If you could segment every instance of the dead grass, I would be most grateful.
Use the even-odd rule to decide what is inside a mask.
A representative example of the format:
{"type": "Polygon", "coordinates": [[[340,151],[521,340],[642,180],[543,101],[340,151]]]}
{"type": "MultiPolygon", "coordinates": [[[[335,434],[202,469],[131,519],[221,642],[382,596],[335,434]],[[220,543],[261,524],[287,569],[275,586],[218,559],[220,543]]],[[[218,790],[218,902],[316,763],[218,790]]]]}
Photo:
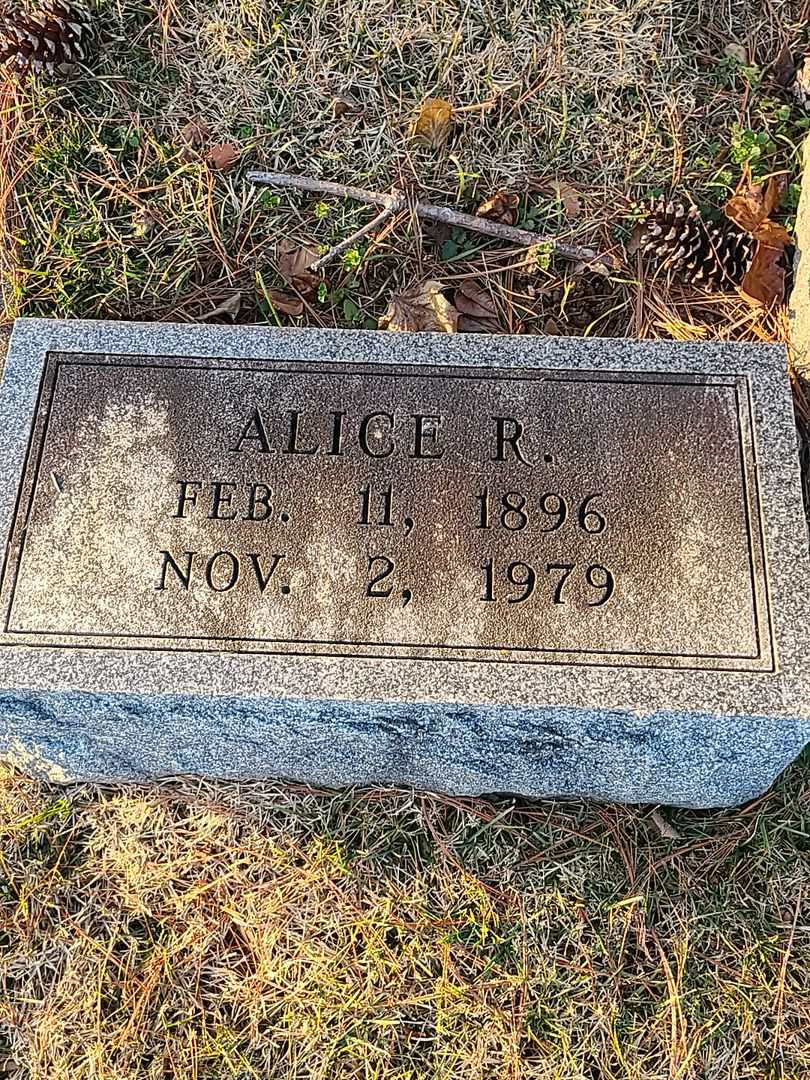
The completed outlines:
{"type": "Polygon", "coordinates": [[[467,211],[501,188],[521,193],[521,225],[612,251],[621,267],[609,282],[571,271],[563,262],[517,272],[522,255],[478,236],[404,220],[330,269],[324,290],[297,321],[304,324],[374,326],[394,292],[424,276],[453,284],[466,275],[485,278],[508,332],[770,337],[774,329],[734,297],[701,295],[652,280],[625,250],[634,220],[631,202],[676,184],[709,206],[720,206],[739,176],[739,156],[756,151],[758,171],[793,166],[803,119],[795,112],[784,118],[785,95],[769,80],[768,67],[784,43],[805,48],[807,15],[800,0],[776,0],[764,8],[733,0],[720,7],[691,0],[492,0],[459,6],[450,0],[370,0],[360,8],[319,0],[297,0],[278,9],[255,0],[154,0],[97,0],[101,50],[91,69],[57,88],[34,84],[5,92],[0,195],[10,198],[6,243],[7,313],[185,320],[198,318],[236,292],[242,297],[241,321],[279,321],[266,296],[278,285],[276,247],[282,236],[329,247],[367,220],[370,210],[351,203],[251,189],[242,178],[249,167],[279,168],[387,191],[393,185],[467,211]],[[242,152],[237,167],[223,173],[184,153],[180,131],[194,117],[206,121],[212,141],[231,140],[242,152]],[[408,134],[422,100],[439,94],[456,109],[453,134],[441,150],[417,146],[408,134]],[[574,221],[568,219],[554,181],[574,186],[583,208],[574,221]],[[748,66],[725,55],[728,44],[748,49],[748,66]],[[357,107],[336,119],[334,100],[346,95],[357,107]],[[751,151],[746,139],[767,137],[765,150],[751,151]]]}
{"type": "Polygon", "coordinates": [[[810,771],[805,761],[766,798],[740,812],[665,812],[679,839],[663,839],[648,809],[432,797],[378,792],[333,794],[255,785],[168,783],[152,789],[56,788],[9,774],[0,787],[2,933],[0,1019],[6,1031],[6,1075],[18,1080],[239,1078],[429,1080],[528,1078],[532,1080],[799,1080],[810,1072],[810,771]]]}
{"type": "MultiPolygon", "coordinates": [[[[332,794],[254,785],[167,784],[151,789],[55,788],[9,774],[0,787],[0,1056],[0,1074],[18,1080],[203,1080],[268,1077],[290,1080],[799,1080],[810,1074],[809,769],[805,759],[764,800],[738,812],[669,814],[680,839],[663,839],[647,809],[365,793],[332,794]]],[[[765,70],[784,42],[806,43],[807,4],[637,0],[367,1],[361,7],[308,0],[276,7],[253,0],[103,0],[97,6],[103,46],[94,68],[59,88],[5,86],[0,104],[0,203],[5,314],[193,320],[238,291],[243,321],[277,321],[265,297],[277,285],[276,244],[282,236],[328,246],[350,233],[370,212],[349,203],[250,190],[242,178],[247,167],[283,168],[386,190],[395,184],[465,210],[503,186],[521,192],[521,224],[614,252],[621,266],[610,280],[553,263],[525,274],[521,254],[465,233],[432,232],[407,219],[329,273],[323,297],[306,305],[301,325],[374,325],[394,291],[424,275],[452,285],[472,276],[490,290],[504,329],[524,333],[596,333],[679,338],[772,339],[783,329],[733,297],[680,290],[653,276],[625,249],[634,221],[632,201],[675,183],[716,207],[736,182],[748,132],[768,137],[759,171],[791,166],[801,118],[779,119],[780,99],[765,70]],[[441,151],[415,147],[407,133],[421,100],[440,94],[458,109],[454,134],[441,151]],[[184,156],[180,130],[195,116],[242,151],[235,169],[217,173],[200,156],[184,156]],[[576,187],[583,212],[568,221],[554,180],[576,187]],[[723,55],[729,41],[747,46],[751,63],[745,70],[723,55]],[[335,120],[332,101],[349,94],[361,111],[335,120]]]]}

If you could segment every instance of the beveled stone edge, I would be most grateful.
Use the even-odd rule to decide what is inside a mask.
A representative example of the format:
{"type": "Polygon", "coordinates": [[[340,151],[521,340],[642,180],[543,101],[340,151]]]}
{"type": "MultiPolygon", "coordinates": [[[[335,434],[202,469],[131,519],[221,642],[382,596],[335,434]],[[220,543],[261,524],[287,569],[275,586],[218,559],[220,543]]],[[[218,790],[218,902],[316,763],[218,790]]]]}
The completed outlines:
{"type": "MultiPolygon", "coordinates": [[[[178,324],[113,323],[100,321],[55,322],[36,319],[17,322],[0,395],[0,422],[16,453],[0,454],[0,514],[8,519],[8,473],[15,488],[22,457],[21,438],[26,437],[46,351],[112,352],[136,355],[152,352],[170,356],[363,360],[370,363],[457,364],[558,368],[587,363],[591,370],[640,370],[702,374],[708,370],[749,375],[758,384],[768,467],[759,479],[775,500],[773,505],[802,506],[785,349],[781,345],[645,342],[622,339],[576,339],[280,329],[252,325],[228,328],[178,324]]],[[[508,703],[614,708],[621,701],[633,701],[640,716],[661,708],[664,701],[692,711],[715,701],[718,710],[743,716],[755,712],[810,717],[810,682],[802,666],[766,684],[749,674],[706,672],[684,674],[663,669],[583,668],[523,667],[466,662],[462,679],[442,661],[336,661],[330,658],[135,652],[42,649],[42,688],[59,685],[148,690],[168,685],[193,692],[202,664],[216,682],[257,698],[273,692],[292,697],[302,686],[311,687],[313,700],[363,698],[388,701],[394,681],[403,700],[508,703]],[[440,694],[434,689],[438,679],[445,690],[440,694]]],[[[782,634],[791,636],[796,656],[808,652],[807,615],[810,605],[804,515],[788,512],[780,523],[769,518],[766,540],[781,544],[771,569],[782,604],[782,634]],[[794,581],[798,555],[804,550],[804,582],[794,581]]],[[[17,685],[13,672],[23,654],[18,646],[0,648],[0,679],[7,685],[17,685]]]]}

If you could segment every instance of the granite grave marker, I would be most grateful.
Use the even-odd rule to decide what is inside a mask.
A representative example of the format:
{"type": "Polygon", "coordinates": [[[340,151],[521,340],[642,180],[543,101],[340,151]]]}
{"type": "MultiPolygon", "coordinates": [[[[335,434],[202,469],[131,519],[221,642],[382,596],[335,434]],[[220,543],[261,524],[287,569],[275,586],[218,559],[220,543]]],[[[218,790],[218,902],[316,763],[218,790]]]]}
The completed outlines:
{"type": "Polygon", "coordinates": [[[781,347],[337,332],[21,320],[16,324],[1,390],[0,523],[6,543],[0,599],[0,750],[27,770],[57,778],[140,778],[177,773],[290,778],[321,784],[396,784],[459,792],[508,791],[703,805],[735,803],[760,792],[809,739],[807,546],[790,391],[781,347]]]}

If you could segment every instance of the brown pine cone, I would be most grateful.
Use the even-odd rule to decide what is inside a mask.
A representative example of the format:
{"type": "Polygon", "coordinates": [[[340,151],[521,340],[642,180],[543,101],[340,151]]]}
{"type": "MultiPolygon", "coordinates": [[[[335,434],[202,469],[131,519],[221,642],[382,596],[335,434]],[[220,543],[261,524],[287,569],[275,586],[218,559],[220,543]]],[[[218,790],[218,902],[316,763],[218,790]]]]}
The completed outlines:
{"type": "Polygon", "coordinates": [[[0,64],[15,73],[19,79],[29,75],[52,74],[85,59],[92,28],[91,15],[82,5],[68,0],[50,0],[46,5],[32,11],[17,11],[0,20],[0,64]]]}
{"type": "Polygon", "coordinates": [[[752,237],[728,219],[718,222],[705,221],[697,207],[675,200],[662,198],[650,200],[640,240],[640,249],[644,255],[651,257],[667,273],[686,281],[701,285],[731,288],[740,285],[753,257],[754,242],[752,237]]]}

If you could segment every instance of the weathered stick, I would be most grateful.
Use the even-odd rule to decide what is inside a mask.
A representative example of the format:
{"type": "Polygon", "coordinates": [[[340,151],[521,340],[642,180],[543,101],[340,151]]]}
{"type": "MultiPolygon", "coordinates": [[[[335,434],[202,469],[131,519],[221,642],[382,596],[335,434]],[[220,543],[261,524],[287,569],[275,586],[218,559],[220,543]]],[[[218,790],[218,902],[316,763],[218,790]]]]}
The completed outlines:
{"type": "Polygon", "coordinates": [[[385,207],[379,214],[349,236],[333,247],[308,267],[309,271],[316,272],[347,250],[357,241],[380,226],[397,212],[391,207],[385,207]]]}
{"type": "Polygon", "coordinates": [[[417,216],[464,228],[525,246],[547,245],[564,258],[575,261],[587,262],[598,258],[598,253],[592,249],[570,244],[553,237],[546,236],[465,213],[419,201],[411,203],[403,194],[387,194],[309,177],[283,173],[252,171],[247,174],[247,178],[251,183],[327,194],[383,207],[395,213],[410,207],[417,216]]]}

